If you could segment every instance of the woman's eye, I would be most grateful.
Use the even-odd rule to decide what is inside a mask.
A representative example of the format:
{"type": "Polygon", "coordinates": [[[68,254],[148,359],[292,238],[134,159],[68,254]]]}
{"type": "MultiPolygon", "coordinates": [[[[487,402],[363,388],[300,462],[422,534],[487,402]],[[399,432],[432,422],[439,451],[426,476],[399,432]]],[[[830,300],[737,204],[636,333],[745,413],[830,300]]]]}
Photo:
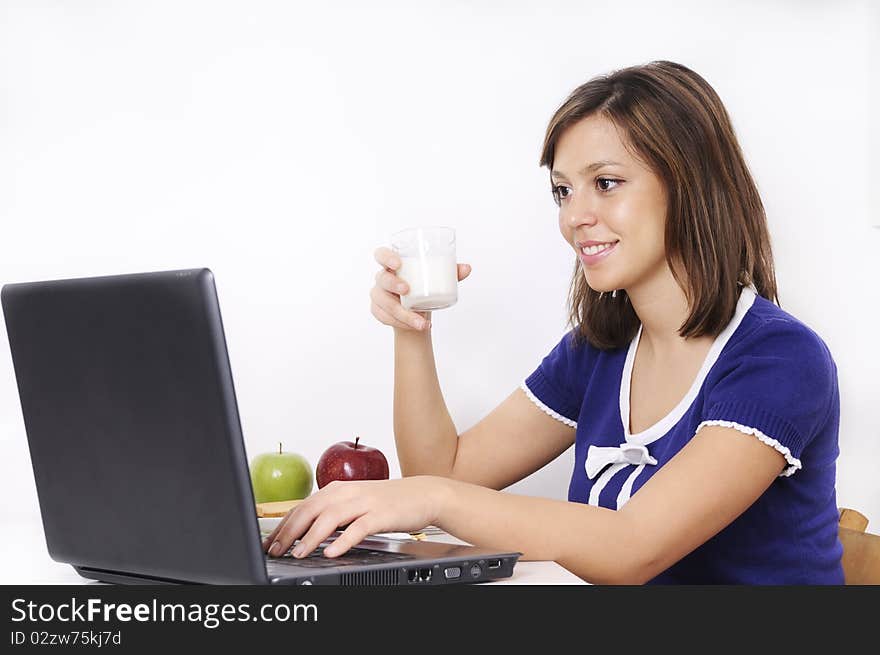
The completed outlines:
{"type": "Polygon", "coordinates": [[[603,186],[604,184],[613,183],[615,186],[618,185],[621,180],[610,178],[598,178],[596,182],[598,187],[602,191],[607,191],[615,187],[603,186]]]}
{"type": "Polygon", "coordinates": [[[557,205],[561,204],[561,201],[569,196],[571,190],[567,187],[559,185],[553,185],[552,188],[552,194],[555,201],[557,205]]]}

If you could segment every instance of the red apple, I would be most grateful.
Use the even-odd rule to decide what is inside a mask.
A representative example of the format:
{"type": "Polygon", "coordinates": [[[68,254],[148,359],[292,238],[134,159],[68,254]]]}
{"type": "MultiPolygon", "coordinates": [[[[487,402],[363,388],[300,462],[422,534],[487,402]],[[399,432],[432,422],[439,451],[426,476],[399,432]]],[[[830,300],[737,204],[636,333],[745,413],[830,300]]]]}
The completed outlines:
{"type": "Polygon", "coordinates": [[[387,461],[383,453],[375,448],[359,444],[359,436],[354,442],[346,441],[337,443],[329,447],[321,456],[316,467],[316,481],[319,489],[334,480],[346,481],[351,480],[376,480],[389,478],[389,470],[387,461]]]}

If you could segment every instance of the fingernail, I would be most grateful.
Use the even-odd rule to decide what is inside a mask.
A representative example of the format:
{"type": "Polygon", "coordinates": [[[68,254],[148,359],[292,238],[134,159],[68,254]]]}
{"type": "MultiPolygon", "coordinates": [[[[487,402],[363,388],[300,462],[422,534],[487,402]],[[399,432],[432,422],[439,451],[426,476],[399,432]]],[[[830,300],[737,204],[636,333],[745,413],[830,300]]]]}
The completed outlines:
{"type": "Polygon", "coordinates": [[[281,546],[278,541],[274,541],[272,545],[269,549],[269,554],[273,556],[278,556],[281,550],[281,546]]]}
{"type": "Polygon", "coordinates": [[[301,544],[296,546],[292,553],[294,557],[301,557],[303,554],[305,549],[303,545],[301,544]]]}

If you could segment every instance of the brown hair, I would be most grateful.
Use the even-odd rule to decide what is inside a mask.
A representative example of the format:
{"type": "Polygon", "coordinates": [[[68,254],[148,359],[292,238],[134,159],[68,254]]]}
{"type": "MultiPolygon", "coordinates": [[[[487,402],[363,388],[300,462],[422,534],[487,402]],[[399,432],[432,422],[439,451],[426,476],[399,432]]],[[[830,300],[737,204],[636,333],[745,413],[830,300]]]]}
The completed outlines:
{"type": "MultiPolygon", "coordinates": [[[[552,169],[556,146],[563,131],[578,121],[596,113],[610,119],[625,138],[627,147],[661,179],[668,199],[665,232],[666,261],[687,296],[691,313],[679,329],[681,337],[717,336],[731,320],[737,304],[740,284],[753,284],[758,294],[779,304],[765,209],[744,159],[727,112],[715,91],[700,75],[682,65],[667,61],[657,61],[596,77],[574,90],[556,111],[547,128],[540,164],[552,169]],[[687,279],[682,281],[674,263],[678,259],[687,279]]],[[[639,327],[639,320],[623,289],[613,296],[590,289],[577,258],[568,298],[569,322],[575,329],[575,345],[587,340],[599,349],[622,347],[631,341],[639,327]]]]}

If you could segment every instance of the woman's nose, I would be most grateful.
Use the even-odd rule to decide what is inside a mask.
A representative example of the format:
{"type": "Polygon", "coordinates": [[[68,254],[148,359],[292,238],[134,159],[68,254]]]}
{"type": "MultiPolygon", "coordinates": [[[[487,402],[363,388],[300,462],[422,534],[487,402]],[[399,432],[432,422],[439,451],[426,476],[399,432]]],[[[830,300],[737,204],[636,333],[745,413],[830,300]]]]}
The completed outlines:
{"type": "Polygon", "coordinates": [[[574,192],[570,198],[564,210],[564,218],[567,224],[573,227],[583,224],[592,225],[597,222],[597,217],[595,204],[591,200],[588,194],[574,192]]]}

